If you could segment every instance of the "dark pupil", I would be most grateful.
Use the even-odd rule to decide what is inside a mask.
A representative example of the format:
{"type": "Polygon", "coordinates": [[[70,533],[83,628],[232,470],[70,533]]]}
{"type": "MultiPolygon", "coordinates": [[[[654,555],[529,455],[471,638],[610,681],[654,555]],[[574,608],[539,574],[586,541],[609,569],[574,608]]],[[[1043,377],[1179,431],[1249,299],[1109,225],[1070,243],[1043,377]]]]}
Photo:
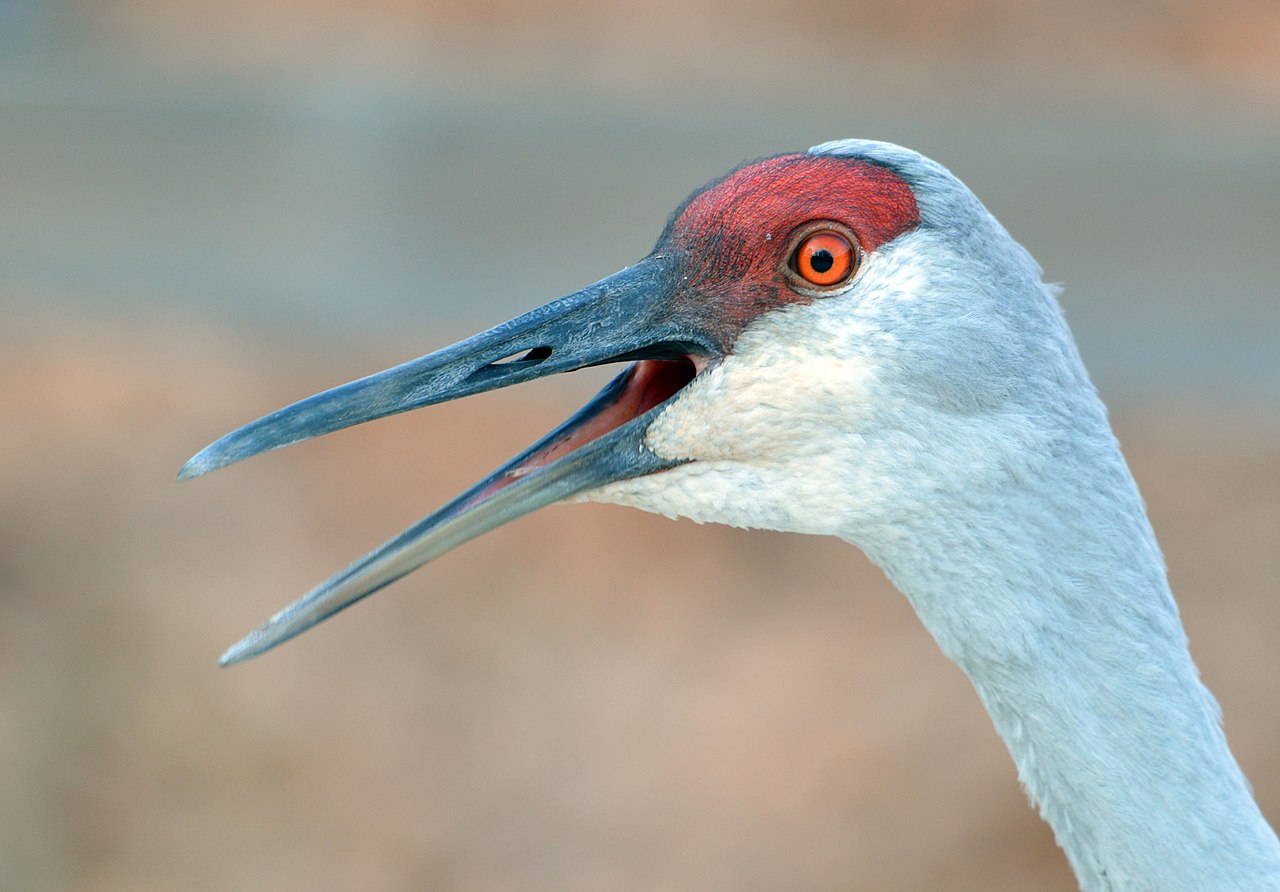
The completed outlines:
{"type": "Polygon", "coordinates": [[[810,264],[813,270],[818,273],[824,273],[830,270],[834,263],[834,258],[831,252],[825,249],[820,249],[812,254],[810,258],[810,264]]]}

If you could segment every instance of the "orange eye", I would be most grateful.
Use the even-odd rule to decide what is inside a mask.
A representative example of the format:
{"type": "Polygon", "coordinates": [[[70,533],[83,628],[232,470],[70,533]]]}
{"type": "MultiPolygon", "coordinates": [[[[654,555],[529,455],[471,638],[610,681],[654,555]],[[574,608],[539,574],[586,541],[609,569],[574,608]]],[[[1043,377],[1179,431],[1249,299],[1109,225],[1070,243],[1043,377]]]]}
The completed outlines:
{"type": "Polygon", "coordinates": [[[852,275],[857,265],[857,251],[850,239],[841,233],[829,230],[822,230],[813,233],[804,238],[796,248],[791,261],[792,269],[806,282],[814,286],[827,287],[842,283],[852,275]]]}

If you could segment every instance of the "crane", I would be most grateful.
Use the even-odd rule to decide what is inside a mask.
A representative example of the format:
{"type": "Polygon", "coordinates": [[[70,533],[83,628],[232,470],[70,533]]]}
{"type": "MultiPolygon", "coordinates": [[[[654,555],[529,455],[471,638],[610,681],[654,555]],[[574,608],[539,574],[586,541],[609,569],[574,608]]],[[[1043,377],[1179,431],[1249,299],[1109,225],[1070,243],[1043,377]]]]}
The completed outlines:
{"type": "Polygon", "coordinates": [[[968,675],[1011,755],[1019,776],[1086,890],[1280,890],[1280,848],[1226,742],[1216,702],[1198,677],[1144,506],[1057,303],[1036,262],[947,169],[911,150],[879,141],[845,140],[749,162],[696,190],[672,213],[654,249],[639,262],[578,291],[444,349],[298,402],[232,432],[192,457],[178,477],[192,478],[259,453],[377,418],[557,373],[613,362],[626,367],[575,415],[467,491],[308,593],[225,653],[224,665],[259,655],[477,535],[555,501],[596,501],[735,526],[837,536],[862,549],[904,594],[944,653],[968,675]]]}

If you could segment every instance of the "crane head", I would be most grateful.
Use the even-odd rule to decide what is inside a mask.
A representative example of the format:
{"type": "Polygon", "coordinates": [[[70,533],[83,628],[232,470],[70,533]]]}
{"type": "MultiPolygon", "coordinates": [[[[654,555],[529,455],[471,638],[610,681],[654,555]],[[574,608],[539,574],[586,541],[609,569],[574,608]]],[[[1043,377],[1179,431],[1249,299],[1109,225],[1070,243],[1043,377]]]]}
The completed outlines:
{"type": "MultiPolygon", "coordinates": [[[[223,664],[238,662],[268,650],[473,537],[552,502],[572,500],[612,501],[694,519],[808,532],[839,532],[832,477],[850,473],[844,449],[832,449],[832,436],[856,444],[875,424],[880,401],[894,398],[884,377],[927,374],[940,363],[972,361],[961,342],[939,357],[926,336],[911,356],[902,331],[922,329],[913,310],[927,284],[922,257],[940,272],[974,261],[937,233],[961,228],[1008,239],[976,200],[943,169],[910,151],[883,143],[845,141],[748,163],[696,191],[673,212],[653,251],[631,267],[457,344],[282,408],[225,436],[192,457],[178,478],[196,477],[257,454],[377,418],[550,375],[608,363],[626,363],[626,368],[579,412],[479,483],[284,609],[224,654],[223,664]],[[829,510],[798,511],[798,505],[827,505],[829,510]]],[[[981,400],[984,388],[971,382],[949,397],[945,383],[932,388],[930,399],[981,400]]]]}

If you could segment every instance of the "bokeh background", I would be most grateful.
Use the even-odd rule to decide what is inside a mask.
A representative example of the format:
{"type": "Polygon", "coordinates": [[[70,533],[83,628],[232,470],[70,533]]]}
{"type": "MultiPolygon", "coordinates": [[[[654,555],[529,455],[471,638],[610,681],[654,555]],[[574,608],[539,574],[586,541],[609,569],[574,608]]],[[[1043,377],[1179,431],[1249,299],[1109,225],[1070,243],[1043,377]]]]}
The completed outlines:
{"type": "Polygon", "coordinates": [[[1280,218],[1280,7],[1272,1],[1050,2],[547,2],[0,0],[0,890],[481,890],[1072,889],[1071,877],[964,678],[939,655],[901,598],[857,551],[838,542],[696,526],[601,506],[553,507],[465,547],[267,658],[224,672],[217,653],[275,609],[478,478],[584,401],[606,374],[583,373],[381,421],[178,486],[172,476],[189,454],[231,428],[291,400],[419,354],[614,271],[647,252],[669,210],[691,189],[743,159],[854,134],[906,143],[950,165],[1066,288],[1063,302],[1150,507],[1200,667],[1224,706],[1228,734],[1272,821],[1280,820],[1280,316],[1275,269],[1280,218]]]}

